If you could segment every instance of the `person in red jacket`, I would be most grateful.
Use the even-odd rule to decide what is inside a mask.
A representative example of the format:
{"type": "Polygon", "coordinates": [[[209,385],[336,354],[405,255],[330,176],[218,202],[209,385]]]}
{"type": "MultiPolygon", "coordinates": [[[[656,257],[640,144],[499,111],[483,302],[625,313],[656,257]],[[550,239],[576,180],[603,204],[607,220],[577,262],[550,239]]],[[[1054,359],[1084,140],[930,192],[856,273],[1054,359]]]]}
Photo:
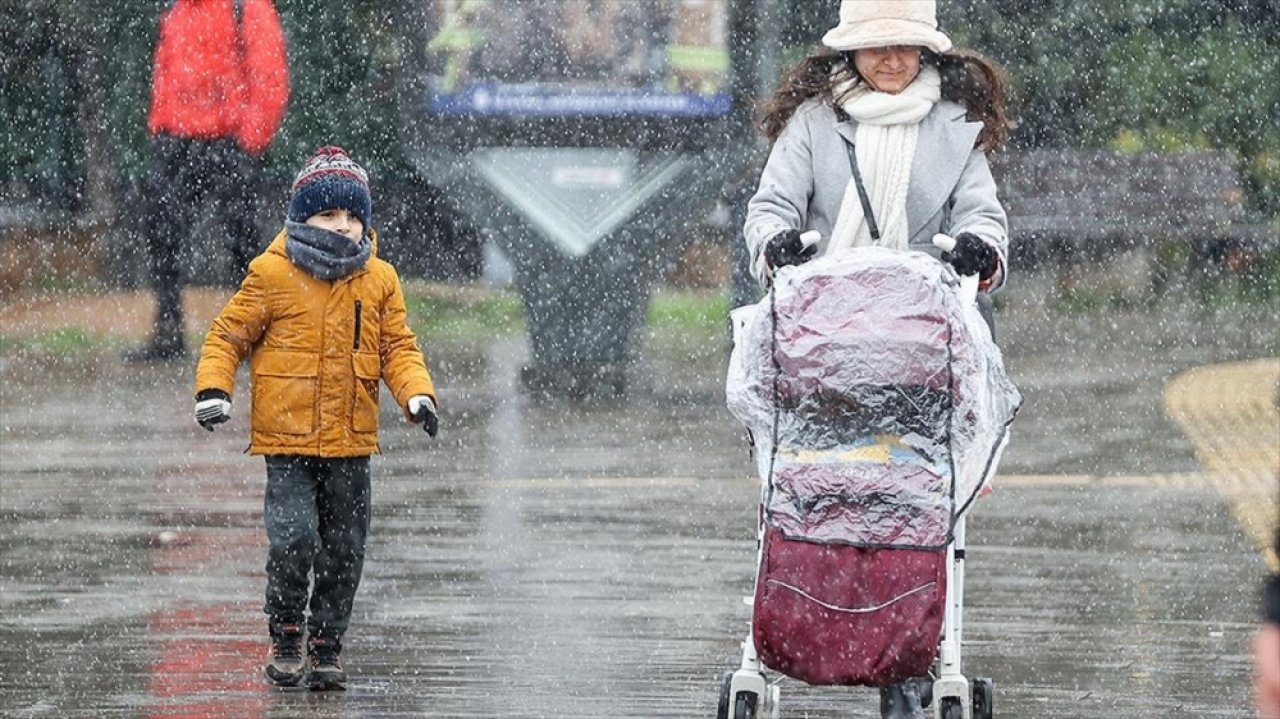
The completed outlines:
{"type": "Polygon", "coordinates": [[[161,15],[153,72],[148,131],[153,138],[154,172],[146,230],[151,277],[157,300],[153,334],[146,346],[126,356],[131,361],[169,360],[186,356],[181,294],[184,279],[180,261],[183,242],[196,224],[201,208],[212,208],[216,225],[229,242],[237,277],[243,275],[257,250],[252,186],[260,161],[280,126],[289,97],[288,65],[283,30],[271,0],[177,0],[161,15]]]}

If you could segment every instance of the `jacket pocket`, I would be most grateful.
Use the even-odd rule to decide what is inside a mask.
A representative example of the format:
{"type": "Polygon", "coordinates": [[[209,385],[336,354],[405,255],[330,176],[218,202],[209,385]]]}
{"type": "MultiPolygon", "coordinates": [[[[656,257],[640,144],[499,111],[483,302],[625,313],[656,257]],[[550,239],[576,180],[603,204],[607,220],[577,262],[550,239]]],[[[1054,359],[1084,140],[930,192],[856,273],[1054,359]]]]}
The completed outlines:
{"type": "Polygon", "coordinates": [[[352,356],[354,380],[354,393],[352,413],[352,429],[357,432],[376,432],[378,428],[378,411],[379,385],[381,375],[380,358],[379,354],[374,352],[355,352],[352,356]]]}
{"type": "Polygon", "coordinates": [[[263,350],[253,357],[253,393],[252,428],[261,432],[299,435],[313,433],[316,428],[316,397],[318,382],[318,358],[311,352],[279,350],[263,350]]]}

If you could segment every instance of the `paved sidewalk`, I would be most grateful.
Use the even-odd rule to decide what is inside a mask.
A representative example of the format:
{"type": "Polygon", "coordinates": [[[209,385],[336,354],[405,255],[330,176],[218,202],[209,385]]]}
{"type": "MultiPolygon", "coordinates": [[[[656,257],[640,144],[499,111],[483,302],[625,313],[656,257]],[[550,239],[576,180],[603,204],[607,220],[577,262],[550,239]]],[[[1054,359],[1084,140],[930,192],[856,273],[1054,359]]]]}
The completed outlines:
{"type": "MultiPolygon", "coordinates": [[[[190,421],[190,363],[126,368],[114,354],[64,360],[13,356],[0,367],[0,717],[403,717],[708,718],[714,716],[718,675],[731,664],[744,633],[755,559],[754,524],[758,492],[741,433],[722,405],[720,355],[702,367],[682,355],[658,358],[657,376],[690,383],[625,405],[581,406],[531,403],[513,390],[524,350],[519,337],[476,347],[433,347],[433,360],[449,380],[444,404],[448,423],[433,443],[384,406],[383,454],[375,459],[374,518],[368,559],[345,658],[354,680],[344,696],[276,691],[263,685],[261,459],[244,455],[248,402],[238,402],[230,424],[206,434],[190,421]]],[[[1275,409],[1256,402],[1275,395],[1276,361],[1193,369],[1166,389],[1169,415],[1187,425],[1201,468],[1178,437],[1159,437],[1183,452],[1174,462],[1145,447],[1139,457],[1115,452],[1130,469],[1037,474],[1040,460],[1061,455],[1031,453],[977,506],[969,526],[965,662],[969,675],[995,677],[1001,719],[1250,719],[1247,643],[1256,621],[1257,582],[1265,569],[1255,534],[1267,523],[1263,502],[1277,462],[1265,451],[1275,409]]],[[[94,321],[122,341],[135,342],[147,331],[148,308],[135,296],[0,311],[0,332],[94,321]]],[[[1130,376],[1095,378],[1114,358],[1092,354],[1068,376],[1056,367],[1053,347],[1026,388],[1042,415],[1111,398],[1130,376]]],[[[793,719],[877,717],[873,690],[813,687],[782,680],[784,716],[793,719]]],[[[1098,418],[1072,416],[1069,423],[1019,424],[1014,441],[1051,448],[1070,439],[1087,448],[1102,446],[1087,428],[1098,418]]],[[[1112,428],[1106,442],[1134,441],[1112,428]]]]}

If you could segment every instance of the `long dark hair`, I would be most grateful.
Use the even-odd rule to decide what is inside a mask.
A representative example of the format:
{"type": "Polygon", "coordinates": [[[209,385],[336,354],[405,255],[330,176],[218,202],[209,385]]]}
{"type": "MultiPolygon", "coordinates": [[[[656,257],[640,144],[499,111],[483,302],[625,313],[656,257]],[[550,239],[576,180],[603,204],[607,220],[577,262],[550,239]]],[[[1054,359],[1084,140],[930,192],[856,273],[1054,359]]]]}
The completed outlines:
{"type": "MultiPolygon", "coordinates": [[[[941,94],[943,99],[954,101],[965,107],[969,121],[980,121],[984,124],[976,144],[989,154],[1003,147],[1010,129],[1016,126],[1009,114],[1007,103],[1007,82],[1004,72],[995,62],[975,51],[958,49],[939,54],[926,49],[922,51],[921,64],[937,66],[941,77],[941,94]]],[[[758,128],[773,143],[800,105],[811,98],[818,97],[836,105],[844,98],[833,97],[834,87],[848,79],[855,79],[854,85],[864,82],[855,69],[852,52],[839,52],[822,46],[784,73],[774,94],[765,104],[758,128]]]]}

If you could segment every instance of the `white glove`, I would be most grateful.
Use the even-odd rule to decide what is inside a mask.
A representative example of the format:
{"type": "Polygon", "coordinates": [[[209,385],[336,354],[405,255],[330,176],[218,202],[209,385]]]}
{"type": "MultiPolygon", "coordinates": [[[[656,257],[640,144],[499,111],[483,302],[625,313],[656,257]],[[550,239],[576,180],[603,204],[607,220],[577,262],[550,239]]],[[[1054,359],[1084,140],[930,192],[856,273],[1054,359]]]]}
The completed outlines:
{"type": "Polygon", "coordinates": [[[228,421],[230,417],[231,402],[221,398],[212,398],[196,402],[195,408],[195,419],[202,427],[209,431],[213,431],[215,425],[228,421]]]}

